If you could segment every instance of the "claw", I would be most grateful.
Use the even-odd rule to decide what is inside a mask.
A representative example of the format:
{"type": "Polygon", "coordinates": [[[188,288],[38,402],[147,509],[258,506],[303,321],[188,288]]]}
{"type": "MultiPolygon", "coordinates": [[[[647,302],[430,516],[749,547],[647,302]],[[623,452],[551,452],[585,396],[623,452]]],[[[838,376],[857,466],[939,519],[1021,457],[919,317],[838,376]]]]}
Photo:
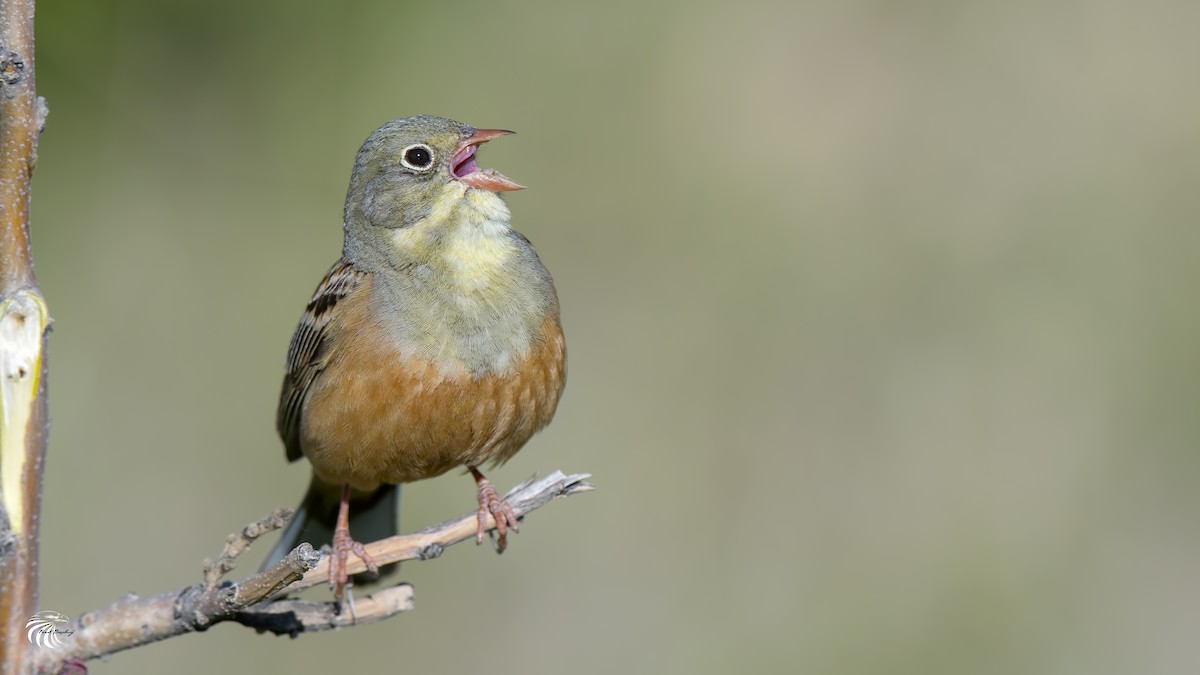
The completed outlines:
{"type": "Polygon", "coordinates": [[[482,544],[484,535],[487,530],[487,522],[489,514],[494,519],[497,536],[496,543],[496,553],[503,553],[507,546],[507,533],[509,529],[515,532],[519,532],[519,522],[514,512],[505,499],[500,496],[492,484],[474,467],[468,467],[477,482],[479,509],[477,516],[477,524],[476,541],[477,545],[482,544]]]}

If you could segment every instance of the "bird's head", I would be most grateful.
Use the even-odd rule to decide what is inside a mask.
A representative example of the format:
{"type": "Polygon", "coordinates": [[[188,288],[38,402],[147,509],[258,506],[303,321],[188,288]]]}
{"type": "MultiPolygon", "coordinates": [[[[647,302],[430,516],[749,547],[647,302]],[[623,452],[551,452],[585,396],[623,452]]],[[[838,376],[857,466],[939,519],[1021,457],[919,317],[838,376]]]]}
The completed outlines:
{"type": "Polygon", "coordinates": [[[494,213],[494,220],[507,220],[508,210],[495,193],[523,189],[521,185],[492,169],[479,168],[475,160],[480,144],[513,132],[495,129],[479,129],[447,119],[423,115],[396,119],[380,127],[367,138],[357,155],[347,196],[345,215],[347,232],[368,240],[379,239],[402,227],[436,230],[438,224],[452,218],[463,207],[485,214],[494,213]]]}

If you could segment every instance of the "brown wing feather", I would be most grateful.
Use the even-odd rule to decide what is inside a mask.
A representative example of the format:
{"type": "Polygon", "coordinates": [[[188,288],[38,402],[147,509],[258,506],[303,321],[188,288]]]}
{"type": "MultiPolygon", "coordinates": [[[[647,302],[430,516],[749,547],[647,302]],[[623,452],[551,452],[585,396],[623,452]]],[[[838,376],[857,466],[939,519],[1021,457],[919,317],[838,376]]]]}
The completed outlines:
{"type": "Polygon", "coordinates": [[[288,461],[295,461],[302,456],[299,439],[301,412],[305,398],[311,384],[324,368],[327,361],[326,329],[333,315],[334,307],[360,285],[368,275],[345,260],[339,260],[330,270],[317,288],[299,322],[288,348],[285,374],[277,416],[277,429],[285,445],[288,461]]]}

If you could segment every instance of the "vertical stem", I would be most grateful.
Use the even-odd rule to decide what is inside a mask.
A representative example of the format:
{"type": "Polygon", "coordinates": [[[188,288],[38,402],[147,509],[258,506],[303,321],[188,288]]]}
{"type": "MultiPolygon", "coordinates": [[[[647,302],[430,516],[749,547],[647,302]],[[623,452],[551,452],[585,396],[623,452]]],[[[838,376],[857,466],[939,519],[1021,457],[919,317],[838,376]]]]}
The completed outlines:
{"type": "Polygon", "coordinates": [[[0,674],[23,675],[32,670],[31,645],[26,639],[25,623],[37,610],[38,520],[48,421],[46,401],[47,366],[45,348],[49,316],[35,280],[30,245],[29,216],[30,180],[36,160],[37,142],[44,116],[34,89],[34,0],[0,0],[0,674]]]}
{"type": "Polygon", "coordinates": [[[35,286],[29,234],[29,191],[30,179],[36,159],[36,145],[39,128],[34,80],[33,26],[34,0],[0,0],[0,293],[7,295],[18,288],[35,286]]]}

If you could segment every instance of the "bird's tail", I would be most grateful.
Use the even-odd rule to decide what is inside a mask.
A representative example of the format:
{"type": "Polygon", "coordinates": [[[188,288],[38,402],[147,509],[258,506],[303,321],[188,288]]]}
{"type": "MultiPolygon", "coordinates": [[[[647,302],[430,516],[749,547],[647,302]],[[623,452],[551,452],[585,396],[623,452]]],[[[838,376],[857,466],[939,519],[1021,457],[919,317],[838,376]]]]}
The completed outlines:
{"type": "MultiPolygon", "coordinates": [[[[331,544],[341,498],[341,487],[323,482],[314,474],[305,496],[279,541],[262,565],[260,571],[277,563],[302,542],[307,542],[319,550],[323,545],[331,544]]],[[[400,485],[382,485],[372,492],[352,492],[350,507],[350,531],[356,541],[368,543],[398,534],[398,513],[400,485]]],[[[398,567],[398,563],[381,567],[380,576],[385,575],[398,567]]],[[[367,575],[355,575],[356,580],[363,581],[367,575]]]]}

